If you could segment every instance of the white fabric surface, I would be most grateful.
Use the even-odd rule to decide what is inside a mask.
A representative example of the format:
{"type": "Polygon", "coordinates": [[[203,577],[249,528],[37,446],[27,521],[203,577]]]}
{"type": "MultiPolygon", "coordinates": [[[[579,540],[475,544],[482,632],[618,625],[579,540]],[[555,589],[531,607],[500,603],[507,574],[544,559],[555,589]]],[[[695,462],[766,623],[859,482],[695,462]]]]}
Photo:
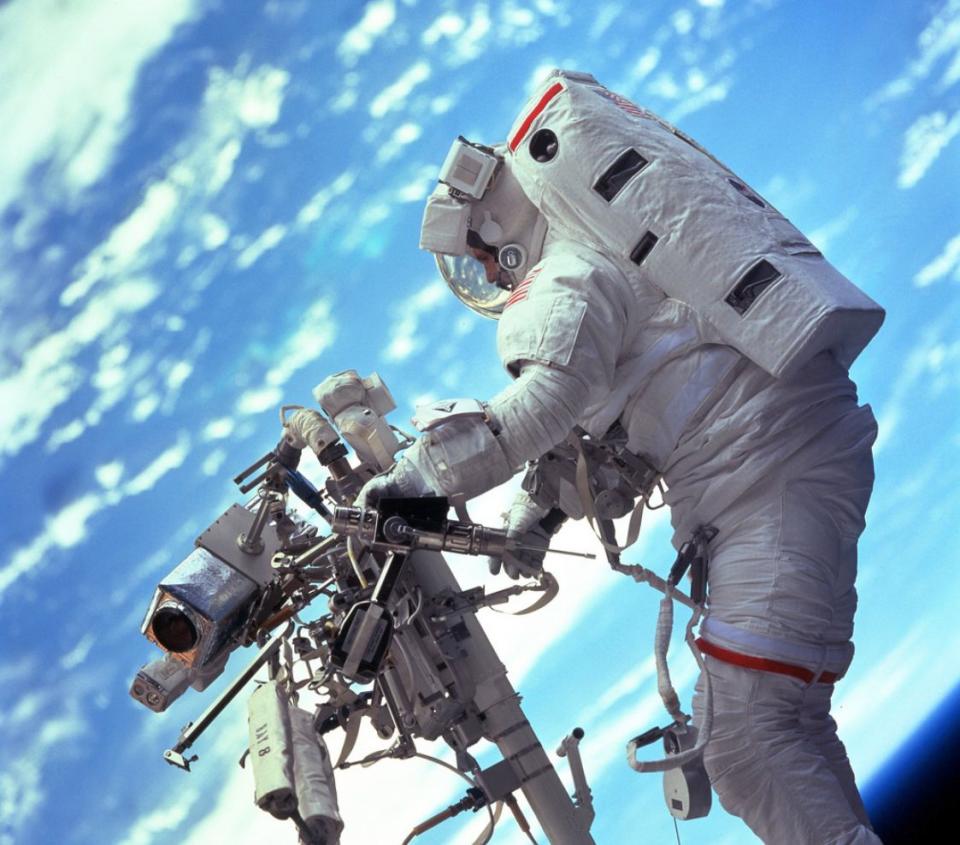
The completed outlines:
{"type": "Polygon", "coordinates": [[[831,265],[803,234],[741,179],[685,135],[655,115],[596,84],[552,76],[544,80],[518,115],[509,135],[512,152],[506,163],[534,204],[544,213],[553,234],[595,247],[630,276],[643,276],[667,294],[694,307],[716,336],[776,376],[789,375],[819,351],[830,350],[848,367],[880,326],[884,311],[831,265]],[[728,302],[729,295],[760,261],[768,261],[780,275],[742,314],[728,302]],[[596,189],[623,154],[631,150],[646,162],[609,200],[596,189]],[[535,138],[540,131],[553,131],[559,144],[556,156],[545,162],[537,159],[535,138]],[[630,257],[647,231],[658,239],[639,267],[630,257]]]}
{"type": "MultiPolygon", "coordinates": [[[[853,653],[850,641],[855,607],[856,543],[873,480],[870,448],[877,430],[869,407],[860,408],[846,369],[879,325],[883,311],[839,274],[791,224],[743,185],[733,185],[729,171],[656,117],[590,87],[552,79],[537,92],[513,125],[507,164],[549,224],[543,257],[511,294],[499,322],[497,343],[502,363],[518,382],[489,403],[500,429],[496,441],[511,466],[538,457],[559,441],[558,432],[575,423],[599,438],[619,419],[628,433],[630,450],[646,457],[664,476],[678,548],[698,525],[713,524],[720,530],[711,547],[709,615],[703,633],[710,641],[755,656],[795,663],[815,671],[844,671],[853,653]],[[726,295],[759,260],[769,259],[784,276],[759,296],[745,319],[726,303],[726,295]],[[602,199],[593,185],[624,148],[625,140],[650,161],[615,199],[602,199]],[[548,126],[557,131],[560,152],[551,160],[535,161],[525,143],[548,126]],[[645,229],[659,237],[640,265],[628,257],[645,229]]],[[[704,760],[722,802],[769,843],[876,844],[828,708],[832,687],[708,660],[715,698],[714,732],[704,760]]]]}
{"type": "MultiPolygon", "coordinates": [[[[829,354],[818,355],[789,379],[776,379],[728,347],[714,345],[693,310],[623,276],[611,263],[581,245],[553,240],[525,297],[507,308],[501,319],[498,344],[503,362],[514,374],[529,361],[585,382],[576,423],[598,435],[619,417],[629,433],[631,449],[649,455],[665,472],[677,546],[700,524],[715,524],[720,533],[711,545],[710,605],[704,633],[713,643],[756,656],[842,673],[852,657],[851,633],[855,605],[856,543],[873,480],[870,450],[877,429],[869,408],[857,406],[855,385],[829,354]]],[[[716,737],[707,751],[707,770],[727,809],[740,816],[769,843],[873,843],[846,756],[829,715],[829,688],[821,684],[809,690],[792,678],[723,665],[714,672],[716,737]]],[[[506,424],[499,439],[511,438],[506,424]]]]}
{"type": "MultiPolygon", "coordinates": [[[[700,634],[712,643],[744,654],[768,658],[804,667],[817,675],[824,670],[843,674],[853,656],[852,635],[855,608],[856,546],[873,483],[871,446],[877,429],[867,409],[861,409],[840,420],[771,473],[770,480],[720,514],[714,523],[720,532],[710,546],[708,615],[700,634]]],[[[807,683],[785,675],[742,668],[705,656],[713,685],[713,731],[703,759],[711,782],[726,810],[744,819],[759,837],[769,843],[880,843],[871,830],[847,757],[829,710],[833,684],[807,683]]],[[[694,702],[695,721],[703,717],[702,683],[694,702]]]]}

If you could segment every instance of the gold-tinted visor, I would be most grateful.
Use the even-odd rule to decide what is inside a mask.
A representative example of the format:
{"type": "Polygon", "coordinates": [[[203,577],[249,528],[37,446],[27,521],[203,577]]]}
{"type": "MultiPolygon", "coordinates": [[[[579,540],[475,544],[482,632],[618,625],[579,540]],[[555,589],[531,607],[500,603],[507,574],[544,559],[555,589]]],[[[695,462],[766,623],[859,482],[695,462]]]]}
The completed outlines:
{"type": "Polygon", "coordinates": [[[510,292],[487,280],[486,271],[482,262],[470,255],[456,256],[437,254],[436,258],[439,270],[444,280],[459,299],[472,310],[481,315],[493,319],[498,319],[503,309],[510,292]]]}

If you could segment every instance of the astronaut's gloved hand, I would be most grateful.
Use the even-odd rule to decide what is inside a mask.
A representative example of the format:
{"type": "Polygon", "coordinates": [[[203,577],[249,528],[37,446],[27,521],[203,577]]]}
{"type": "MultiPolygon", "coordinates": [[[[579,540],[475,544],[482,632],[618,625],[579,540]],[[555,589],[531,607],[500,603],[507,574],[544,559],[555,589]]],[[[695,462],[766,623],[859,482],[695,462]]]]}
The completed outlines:
{"type": "Polygon", "coordinates": [[[508,512],[504,516],[508,539],[524,547],[528,547],[505,552],[502,558],[488,557],[489,570],[493,574],[498,574],[502,568],[510,578],[516,579],[522,576],[536,575],[542,568],[544,556],[549,546],[551,535],[539,522],[548,513],[548,509],[542,507],[533,502],[525,491],[520,491],[508,512]]]}
{"type": "Polygon", "coordinates": [[[354,506],[366,509],[374,509],[381,498],[400,497],[416,497],[435,494],[415,465],[402,456],[391,469],[372,478],[361,488],[354,501],[354,506]]]}

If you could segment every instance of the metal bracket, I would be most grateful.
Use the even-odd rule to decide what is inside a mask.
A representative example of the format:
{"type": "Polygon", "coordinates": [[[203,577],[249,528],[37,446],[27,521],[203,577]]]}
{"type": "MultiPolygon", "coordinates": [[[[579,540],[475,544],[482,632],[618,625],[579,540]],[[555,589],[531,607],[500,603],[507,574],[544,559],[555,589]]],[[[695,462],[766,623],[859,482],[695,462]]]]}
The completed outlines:
{"type": "Polygon", "coordinates": [[[558,756],[567,758],[574,784],[574,802],[578,816],[583,818],[585,831],[589,829],[595,817],[592,794],[587,781],[579,749],[579,744],[584,735],[584,731],[577,727],[566,737],[562,741],[556,752],[558,756]]]}
{"type": "Polygon", "coordinates": [[[196,722],[189,722],[182,730],[176,744],[164,752],[163,757],[168,763],[189,772],[191,763],[196,760],[197,756],[187,759],[183,757],[183,752],[190,748],[193,744],[260,669],[264,665],[271,659],[294,626],[290,623],[283,635],[275,637],[262,647],[259,653],[247,667],[202,714],[196,722]]]}

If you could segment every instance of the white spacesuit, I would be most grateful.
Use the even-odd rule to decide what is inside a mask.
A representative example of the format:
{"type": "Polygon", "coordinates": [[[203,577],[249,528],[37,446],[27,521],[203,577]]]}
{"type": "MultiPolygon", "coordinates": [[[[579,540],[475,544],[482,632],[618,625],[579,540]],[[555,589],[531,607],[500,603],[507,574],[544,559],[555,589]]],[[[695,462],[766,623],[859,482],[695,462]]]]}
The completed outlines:
{"type": "MultiPolygon", "coordinates": [[[[871,448],[877,428],[869,406],[860,407],[846,369],[882,321],[882,311],[827,263],[811,243],[734,175],[674,128],[580,74],[556,72],[518,116],[506,146],[490,149],[459,140],[450,152],[425,215],[421,246],[437,254],[441,273],[462,300],[479,312],[499,317],[498,352],[515,381],[489,403],[442,402],[423,416],[423,435],[391,472],[372,481],[360,496],[367,503],[381,495],[461,494],[468,498],[495,486],[569,438],[575,427],[599,443],[615,428],[625,433],[628,450],[662,474],[678,547],[701,525],[718,529],[709,549],[709,600],[699,639],[714,691],[714,727],[703,761],[724,808],[739,816],[767,843],[876,843],[829,710],[831,691],[851,661],[857,545],[873,480],[871,448]]],[[[510,515],[509,531],[529,545],[546,546],[557,521],[543,518],[553,508],[577,518],[590,509],[574,481],[538,495],[521,494],[510,515]]],[[[543,556],[531,552],[504,560],[509,575],[530,571],[543,556]]],[[[607,506],[607,517],[628,513],[622,502],[607,506]]]]}

